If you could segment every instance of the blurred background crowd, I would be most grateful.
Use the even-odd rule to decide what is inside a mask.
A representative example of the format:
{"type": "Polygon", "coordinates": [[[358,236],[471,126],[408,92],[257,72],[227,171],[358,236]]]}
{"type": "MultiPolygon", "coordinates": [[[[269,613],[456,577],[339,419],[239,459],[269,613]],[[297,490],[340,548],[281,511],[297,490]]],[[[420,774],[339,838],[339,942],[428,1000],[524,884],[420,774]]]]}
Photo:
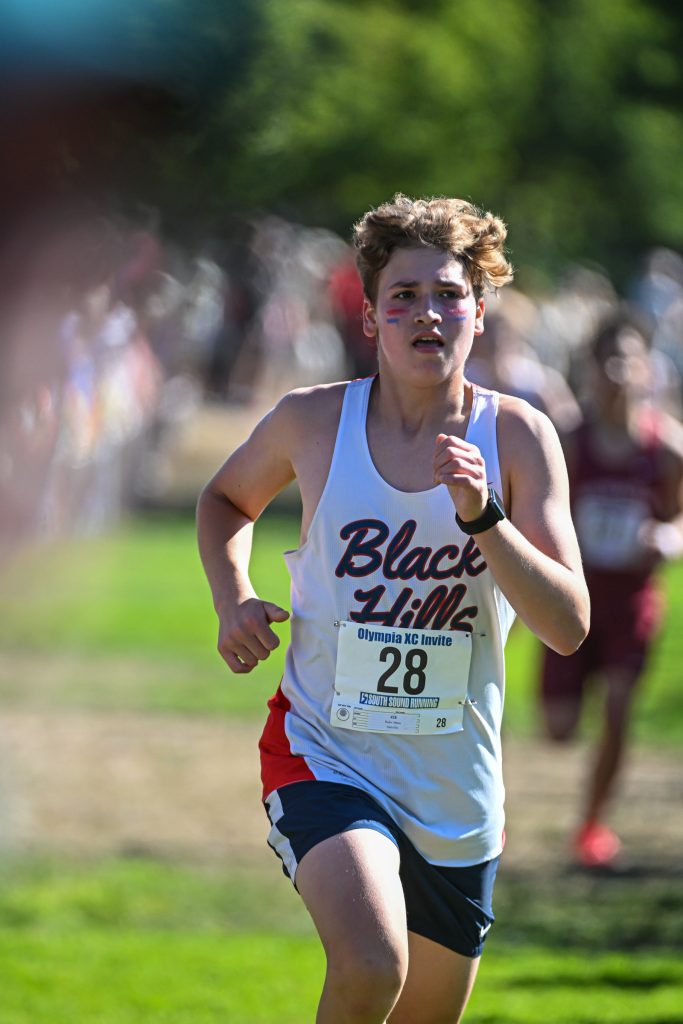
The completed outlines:
{"type": "Polygon", "coordinates": [[[683,315],[683,128],[682,15],[661,0],[552,3],[518,0],[417,3],[412,0],[207,0],[191,5],[185,0],[7,0],[0,16],[0,131],[5,142],[0,172],[0,529],[5,549],[24,537],[98,532],[131,504],[163,499],[164,453],[174,433],[207,401],[252,413],[292,386],[373,372],[373,353],[359,329],[360,289],[346,240],[356,217],[393,194],[462,196],[507,220],[517,288],[489,301],[486,331],[468,367],[471,378],[527,398],[550,413],[561,430],[576,422],[583,393],[583,351],[601,314],[627,300],[644,316],[654,355],[649,397],[678,415],[683,357],[681,334],[683,315]]]}
{"type": "MultiPolygon", "coordinates": [[[[193,252],[167,240],[155,228],[150,214],[145,224],[70,212],[70,216],[41,221],[28,274],[4,311],[5,343],[1,352],[0,479],[3,495],[0,520],[5,549],[35,536],[86,535],[106,529],[131,507],[164,501],[166,454],[175,434],[207,403],[243,410],[245,432],[259,413],[292,387],[373,373],[375,350],[363,334],[360,316],[362,293],[349,245],[330,229],[303,227],[272,215],[245,222],[233,237],[208,240],[193,252]]],[[[533,295],[513,287],[488,298],[485,335],[478,339],[468,366],[468,376],[479,384],[523,397],[547,413],[563,433],[579,423],[586,389],[586,354],[596,328],[606,315],[627,303],[651,344],[650,375],[642,383],[643,399],[680,419],[683,370],[683,258],[671,249],[657,248],[643,254],[638,273],[621,296],[604,271],[571,264],[549,290],[533,295]]]]}

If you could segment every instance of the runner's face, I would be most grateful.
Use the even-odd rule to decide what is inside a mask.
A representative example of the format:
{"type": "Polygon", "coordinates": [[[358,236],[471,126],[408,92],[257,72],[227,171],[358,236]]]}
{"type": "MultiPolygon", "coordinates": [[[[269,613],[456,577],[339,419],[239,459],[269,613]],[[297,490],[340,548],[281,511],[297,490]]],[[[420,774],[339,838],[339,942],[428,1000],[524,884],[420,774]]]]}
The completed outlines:
{"type": "Polygon", "coordinates": [[[610,350],[603,354],[602,359],[596,360],[595,365],[594,386],[598,399],[609,405],[617,396],[627,400],[640,398],[647,393],[651,377],[651,371],[647,347],[643,339],[637,331],[627,328],[619,332],[610,350]]]}
{"type": "Polygon", "coordinates": [[[363,314],[364,330],[367,336],[376,338],[380,370],[390,368],[412,376],[445,379],[462,368],[471,348],[474,336],[483,332],[484,302],[476,300],[469,278],[460,260],[440,250],[426,247],[412,247],[395,249],[386,267],[379,274],[375,304],[365,300],[363,314]]]}

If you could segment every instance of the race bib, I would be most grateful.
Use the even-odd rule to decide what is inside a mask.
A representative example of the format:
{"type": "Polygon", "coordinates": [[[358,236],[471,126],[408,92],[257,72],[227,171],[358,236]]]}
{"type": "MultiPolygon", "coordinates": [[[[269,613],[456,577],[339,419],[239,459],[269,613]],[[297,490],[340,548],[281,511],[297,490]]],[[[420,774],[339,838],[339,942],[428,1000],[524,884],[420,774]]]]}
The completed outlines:
{"type": "Polygon", "coordinates": [[[438,735],[462,731],[472,649],[472,634],[461,631],[417,630],[368,626],[343,620],[340,624],[334,692],[330,720],[332,726],[356,731],[418,735],[438,735]]]}
{"type": "Polygon", "coordinates": [[[649,508],[644,501],[634,498],[624,498],[594,495],[583,495],[576,504],[574,519],[584,561],[588,565],[596,568],[615,569],[626,568],[639,558],[642,548],[638,533],[648,516],[649,508]]]}

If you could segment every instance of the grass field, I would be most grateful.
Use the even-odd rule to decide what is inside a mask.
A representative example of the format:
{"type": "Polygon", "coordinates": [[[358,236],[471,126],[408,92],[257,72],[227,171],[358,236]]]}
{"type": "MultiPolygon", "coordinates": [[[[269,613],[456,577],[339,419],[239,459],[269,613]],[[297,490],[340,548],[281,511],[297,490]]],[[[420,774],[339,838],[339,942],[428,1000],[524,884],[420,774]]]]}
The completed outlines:
{"type": "MultiPolygon", "coordinates": [[[[225,866],[184,864],[137,856],[81,860],[0,856],[0,1024],[143,1024],[301,1024],[312,1019],[324,963],[305,911],[274,865],[267,874],[243,860],[225,866]]],[[[194,544],[192,523],[182,519],[150,519],[125,526],[113,536],[24,552],[0,579],[0,706],[65,712],[86,708],[253,718],[262,716],[264,702],[278,681],[287,628],[278,627],[284,643],[275,656],[248,679],[231,678],[215,653],[215,622],[194,544]]],[[[549,876],[501,871],[496,894],[497,917],[466,1024],[680,1024],[683,1020],[683,890],[680,873],[604,877],[559,871],[549,876]]],[[[645,684],[636,733],[642,742],[673,747],[683,741],[683,692],[678,679],[683,657],[683,567],[671,567],[665,576],[670,616],[645,684]]],[[[293,521],[274,517],[259,524],[252,571],[258,591],[284,605],[288,599],[282,551],[297,544],[293,521]]],[[[529,734],[535,727],[533,691],[537,646],[522,627],[512,634],[509,653],[507,729],[529,734]]]]}
{"type": "MultiPolygon", "coordinates": [[[[139,1024],[152,1019],[174,1024],[299,1024],[312,1018],[324,967],[322,955],[303,910],[290,889],[272,874],[260,878],[244,866],[229,873],[144,860],[109,860],[95,863],[5,862],[0,903],[0,1020],[5,1024],[70,1024],[74,1020],[104,1024],[139,1024]]],[[[648,901],[635,899],[632,882],[625,880],[598,881],[577,875],[567,880],[563,897],[522,879],[507,879],[498,889],[498,917],[467,1018],[468,1024],[597,1024],[601,1022],[636,1024],[680,1024],[683,1001],[683,969],[676,945],[683,920],[683,894],[671,890],[670,878],[648,885],[648,901]],[[653,910],[661,924],[652,929],[653,910]]]]}

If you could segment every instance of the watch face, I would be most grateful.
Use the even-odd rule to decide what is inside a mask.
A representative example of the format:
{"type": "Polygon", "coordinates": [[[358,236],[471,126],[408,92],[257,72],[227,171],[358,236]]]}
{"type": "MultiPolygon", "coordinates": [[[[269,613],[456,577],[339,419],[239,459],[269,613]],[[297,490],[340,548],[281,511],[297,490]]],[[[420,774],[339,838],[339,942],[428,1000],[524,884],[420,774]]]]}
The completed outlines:
{"type": "Polygon", "coordinates": [[[490,506],[498,515],[500,519],[505,518],[505,510],[501,499],[493,487],[489,487],[489,502],[490,506]]]}

